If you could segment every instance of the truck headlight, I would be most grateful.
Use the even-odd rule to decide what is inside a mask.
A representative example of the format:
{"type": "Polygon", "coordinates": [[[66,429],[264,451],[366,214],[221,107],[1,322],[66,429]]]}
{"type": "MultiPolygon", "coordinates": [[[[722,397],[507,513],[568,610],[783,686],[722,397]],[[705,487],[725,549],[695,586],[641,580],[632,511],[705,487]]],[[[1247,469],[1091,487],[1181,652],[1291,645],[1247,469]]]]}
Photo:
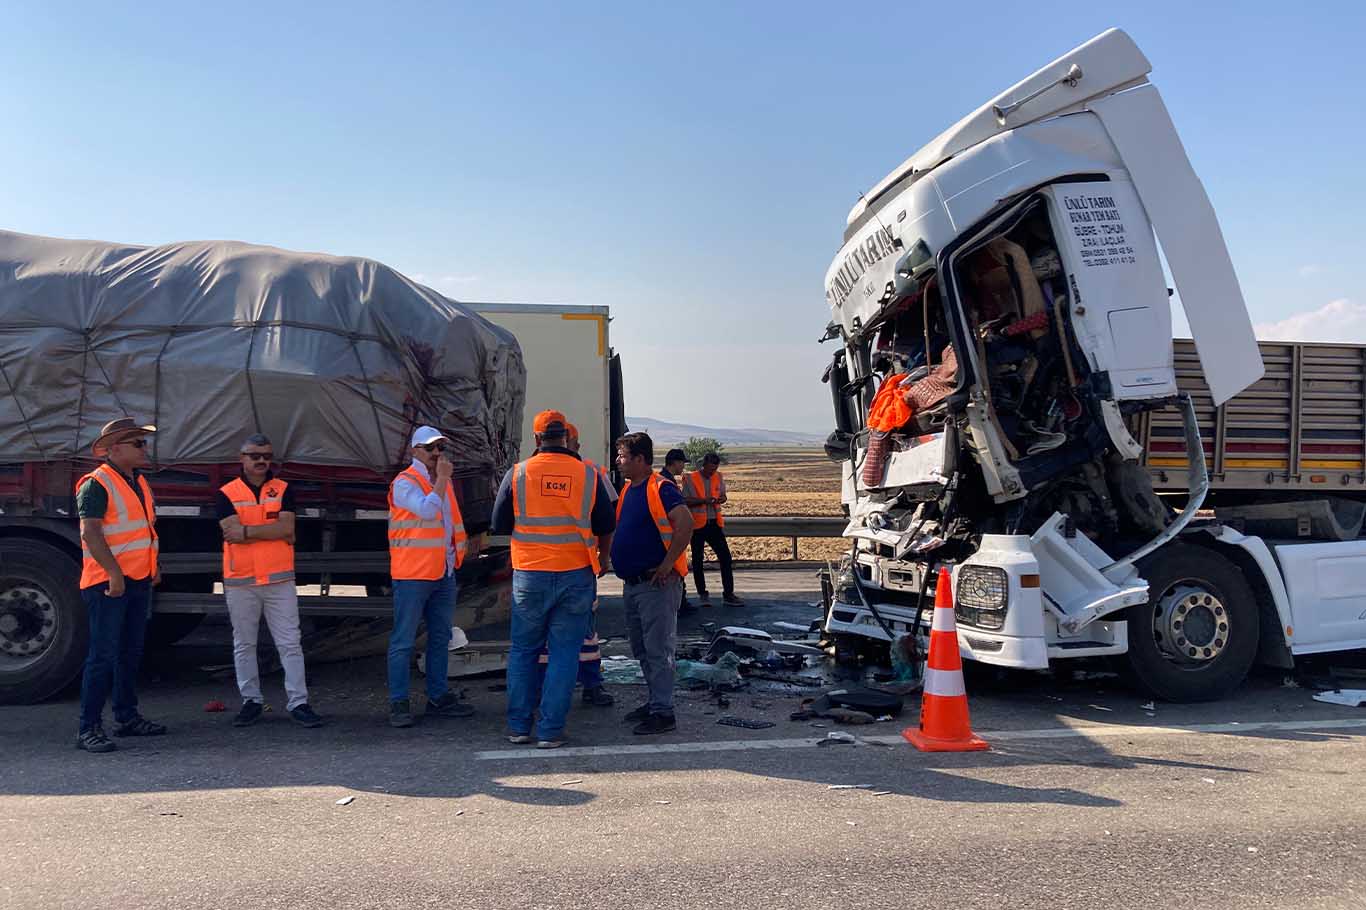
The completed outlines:
{"type": "Polygon", "coordinates": [[[962,624],[988,630],[998,630],[1003,628],[1009,599],[1009,585],[1007,573],[999,567],[980,565],[966,565],[959,570],[955,596],[955,620],[962,624]]]}

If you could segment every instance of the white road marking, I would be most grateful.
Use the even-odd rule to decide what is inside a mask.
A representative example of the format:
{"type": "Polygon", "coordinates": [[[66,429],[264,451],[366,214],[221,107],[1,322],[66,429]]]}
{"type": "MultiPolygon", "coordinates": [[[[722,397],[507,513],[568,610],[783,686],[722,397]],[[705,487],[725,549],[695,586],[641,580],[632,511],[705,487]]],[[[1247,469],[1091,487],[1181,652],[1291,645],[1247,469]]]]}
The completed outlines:
{"type": "MultiPolygon", "coordinates": [[[[1107,725],[999,731],[975,731],[990,742],[1042,739],[1132,737],[1210,734],[1241,734],[1265,731],[1326,731],[1366,727],[1366,717],[1351,719],[1288,721],[1256,721],[1178,726],[1138,725],[1111,726],[1107,725]]],[[[474,753],[475,760],[492,761],[540,760],[567,757],[587,757],[800,749],[815,747],[820,738],[807,737],[798,739],[760,739],[750,740],[566,747],[551,751],[526,749],[481,751],[474,753]]],[[[884,746],[908,746],[900,735],[860,736],[863,742],[884,746]]],[[[824,748],[843,751],[848,745],[833,745],[824,748]]]]}

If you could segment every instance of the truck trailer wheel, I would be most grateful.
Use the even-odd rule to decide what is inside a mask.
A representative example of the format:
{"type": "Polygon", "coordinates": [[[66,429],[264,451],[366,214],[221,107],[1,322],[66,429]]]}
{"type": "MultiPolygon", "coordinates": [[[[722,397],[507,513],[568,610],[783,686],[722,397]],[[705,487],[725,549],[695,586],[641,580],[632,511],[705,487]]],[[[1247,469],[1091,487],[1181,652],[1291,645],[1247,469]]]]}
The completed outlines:
{"type": "Polygon", "coordinates": [[[1162,549],[1138,565],[1140,573],[1149,583],[1150,602],[1126,611],[1129,628],[1128,672],[1136,684],[1154,696],[1172,702],[1212,701],[1226,696],[1242,682],[1254,662],[1260,634],[1259,611],[1255,595],[1235,565],[1216,552],[1197,546],[1175,544],[1162,549]]]}
{"type": "Polygon", "coordinates": [[[85,607],[78,590],[79,565],[73,556],[56,546],[37,540],[10,538],[0,540],[0,704],[27,704],[47,698],[67,687],[80,672],[88,649],[89,628],[85,607]]]}

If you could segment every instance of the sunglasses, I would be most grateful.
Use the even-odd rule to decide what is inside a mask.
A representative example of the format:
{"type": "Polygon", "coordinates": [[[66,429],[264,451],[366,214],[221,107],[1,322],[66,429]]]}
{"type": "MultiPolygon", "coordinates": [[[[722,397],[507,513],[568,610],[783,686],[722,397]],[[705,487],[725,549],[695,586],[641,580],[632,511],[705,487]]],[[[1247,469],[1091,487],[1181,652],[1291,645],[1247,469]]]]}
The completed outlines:
{"type": "Polygon", "coordinates": [[[432,443],[430,444],[424,444],[417,446],[420,448],[430,453],[430,452],[445,451],[447,447],[442,443],[432,443]]]}
{"type": "Polygon", "coordinates": [[[141,449],[146,448],[148,441],[146,438],[139,438],[137,439],[124,441],[116,444],[121,445],[126,445],[141,449]]]}
{"type": "Polygon", "coordinates": [[[273,453],[245,452],[247,453],[242,453],[245,457],[253,461],[264,461],[269,462],[273,460],[273,453]]]}

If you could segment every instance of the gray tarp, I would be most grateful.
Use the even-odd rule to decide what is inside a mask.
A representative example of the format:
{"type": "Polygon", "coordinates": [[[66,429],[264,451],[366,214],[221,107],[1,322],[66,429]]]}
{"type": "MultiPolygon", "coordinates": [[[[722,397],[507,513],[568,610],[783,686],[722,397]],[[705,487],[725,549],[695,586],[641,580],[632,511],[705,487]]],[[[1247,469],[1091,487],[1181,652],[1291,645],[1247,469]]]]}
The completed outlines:
{"type": "Polygon", "coordinates": [[[488,467],[499,477],[519,452],[525,376],[520,349],[513,335],[374,260],[292,252],[235,242],[199,242],[143,247],[0,233],[0,461],[54,460],[87,455],[102,423],[124,414],[158,426],[153,459],[159,465],[235,461],[243,437],[257,431],[269,434],[282,461],[391,470],[401,462],[414,426],[431,423],[452,436],[458,470],[488,467]]]}

